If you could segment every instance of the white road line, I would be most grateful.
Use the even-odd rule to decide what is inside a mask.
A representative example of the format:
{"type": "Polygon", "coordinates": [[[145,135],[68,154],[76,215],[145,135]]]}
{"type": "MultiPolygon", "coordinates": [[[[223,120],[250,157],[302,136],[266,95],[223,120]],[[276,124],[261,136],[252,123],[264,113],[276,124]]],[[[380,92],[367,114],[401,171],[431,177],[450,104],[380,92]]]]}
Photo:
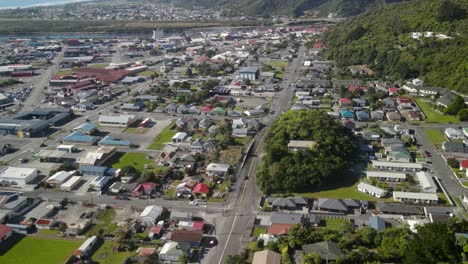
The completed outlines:
{"type": "Polygon", "coordinates": [[[228,236],[224,247],[218,263],[219,264],[221,264],[227,247],[234,228],[235,227],[238,216],[238,213],[236,213],[236,215],[233,221],[231,229],[228,236]]]}

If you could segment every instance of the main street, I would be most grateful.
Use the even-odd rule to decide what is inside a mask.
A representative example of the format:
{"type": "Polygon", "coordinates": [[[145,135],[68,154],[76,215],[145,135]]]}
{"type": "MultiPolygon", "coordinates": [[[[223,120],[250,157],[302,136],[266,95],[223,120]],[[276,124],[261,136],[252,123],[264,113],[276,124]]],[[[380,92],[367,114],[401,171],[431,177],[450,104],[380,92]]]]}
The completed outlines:
{"type": "MultiPolygon", "coordinates": [[[[228,255],[239,253],[250,237],[250,229],[253,225],[260,197],[256,186],[255,175],[259,165],[260,165],[264,142],[267,133],[267,129],[263,129],[254,139],[251,152],[247,154],[246,160],[240,172],[239,179],[236,185],[236,191],[231,195],[226,210],[226,214],[219,218],[217,222],[216,233],[218,240],[218,245],[212,249],[202,263],[215,263],[222,264],[228,255]]],[[[286,71],[282,89],[273,100],[269,109],[276,111],[276,115],[270,115],[263,120],[266,125],[271,124],[284,111],[288,109],[293,97],[294,91],[292,84],[300,76],[300,69],[304,59],[305,51],[304,45],[299,49],[299,55],[289,66],[286,71]]]]}

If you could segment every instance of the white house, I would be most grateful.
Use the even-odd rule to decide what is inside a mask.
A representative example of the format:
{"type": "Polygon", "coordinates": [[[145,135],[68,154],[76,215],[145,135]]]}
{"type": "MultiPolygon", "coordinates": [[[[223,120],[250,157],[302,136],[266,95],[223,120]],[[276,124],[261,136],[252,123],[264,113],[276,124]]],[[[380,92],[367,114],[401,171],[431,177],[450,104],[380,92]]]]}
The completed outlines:
{"type": "Polygon", "coordinates": [[[394,182],[405,181],[406,179],[406,174],[404,173],[393,172],[379,171],[367,171],[366,174],[368,179],[374,178],[380,180],[390,182],[394,182]]]}
{"type": "Polygon", "coordinates": [[[187,133],[183,132],[179,132],[175,134],[172,138],[172,142],[175,143],[182,143],[187,137],[188,136],[187,133]]]}
{"type": "Polygon", "coordinates": [[[159,253],[159,259],[163,261],[178,262],[180,257],[181,256],[186,253],[182,249],[177,242],[169,242],[164,244],[164,245],[159,253]]]}
{"type": "Polygon", "coordinates": [[[206,171],[207,175],[210,176],[218,176],[222,177],[227,175],[229,171],[230,167],[230,165],[228,164],[215,163],[211,163],[207,166],[206,171]]]}
{"type": "Polygon", "coordinates": [[[448,138],[453,139],[462,139],[464,138],[464,134],[461,130],[454,128],[449,128],[445,129],[444,133],[448,138]]]}
{"type": "Polygon", "coordinates": [[[429,193],[436,193],[437,191],[437,187],[434,181],[432,176],[429,173],[421,171],[416,173],[416,179],[418,182],[422,192],[429,193]]]}
{"type": "Polygon", "coordinates": [[[380,198],[384,197],[387,193],[387,191],[383,189],[377,187],[366,183],[364,182],[362,182],[358,184],[358,190],[361,192],[369,194],[378,198],[380,198]]]}
{"type": "Polygon", "coordinates": [[[395,201],[411,203],[418,203],[433,204],[437,204],[438,200],[438,198],[437,194],[433,193],[425,193],[405,192],[395,192],[397,191],[393,192],[393,198],[395,201]]]}
{"type": "Polygon", "coordinates": [[[373,159],[372,164],[375,169],[385,170],[398,171],[421,171],[423,168],[422,164],[418,163],[397,162],[393,162],[379,161],[374,160],[373,159]]]}

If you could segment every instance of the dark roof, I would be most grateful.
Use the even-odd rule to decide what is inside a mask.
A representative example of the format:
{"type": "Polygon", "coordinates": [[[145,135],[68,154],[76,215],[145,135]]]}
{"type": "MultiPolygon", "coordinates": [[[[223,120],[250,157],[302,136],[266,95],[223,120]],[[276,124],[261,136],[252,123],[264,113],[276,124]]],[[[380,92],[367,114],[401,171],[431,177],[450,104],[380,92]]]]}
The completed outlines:
{"type": "Polygon", "coordinates": [[[377,210],[383,213],[396,214],[405,214],[422,215],[422,208],[417,206],[394,203],[378,202],[377,201],[376,208],[377,210]]]}
{"type": "Polygon", "coordinates": [[[318,205],[320,209],[334,210],[339,211],[348,211],[348,205],[343,202],[342,200],[336,199],[320,198],[318,202],[318,205]]]}
{"type": "Polygon", "coordinates": [[[198,230],[174,230],[176,231],[169,232],[167,236],[167,239],[172,241],[179,242],[200,242],[202,238],[203,234],[203,232],[198,230]]]}
{"type": "Polygon", "coordinates": [[[374,229],[378,231],[384,230],[386,228],[386,224],[384,219],[380,217],[376,216],[371,216],[368,221],[369,226],[374,229]]]}
{"type": "Polygon", "coordinates": [[[302,248],[305,254],[313,252],[318,253],[322,259],[335,260],[336,260],[344,255],[339,246],[337,243],[329,241],[322,241],[324,242],[320,242],[312,244],[303,245],[302,248]]]}
{"type": "Polygon", "coordinates": [[[294,213],[278,212],[273,212],[271,216],[270,221],[271,223],[290,224],[298,224],[302,223],[303,215],[294,213]]]}

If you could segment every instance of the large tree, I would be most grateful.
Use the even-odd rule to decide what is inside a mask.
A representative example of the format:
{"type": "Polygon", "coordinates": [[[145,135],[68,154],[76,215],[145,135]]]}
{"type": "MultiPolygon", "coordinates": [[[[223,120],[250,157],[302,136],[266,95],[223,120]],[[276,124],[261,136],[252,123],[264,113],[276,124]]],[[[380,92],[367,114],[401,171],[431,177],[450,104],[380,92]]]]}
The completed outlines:
{"type": "Polygon", "coordinates": [[[330,184],[332,180],[339,180],[356,156],[357,150],[357,145],[354,137],[350,131],[335,120],[320,111],[288,111],[272,125],[267,138],[263,162],[257,174],[257,179],[259,186],[264,192],[289,191],[297,191],[330,184]],[[312,147],[302,151],[288,151],[287,146],[290,140],[300,140],[313,141],[312,147]]]}

